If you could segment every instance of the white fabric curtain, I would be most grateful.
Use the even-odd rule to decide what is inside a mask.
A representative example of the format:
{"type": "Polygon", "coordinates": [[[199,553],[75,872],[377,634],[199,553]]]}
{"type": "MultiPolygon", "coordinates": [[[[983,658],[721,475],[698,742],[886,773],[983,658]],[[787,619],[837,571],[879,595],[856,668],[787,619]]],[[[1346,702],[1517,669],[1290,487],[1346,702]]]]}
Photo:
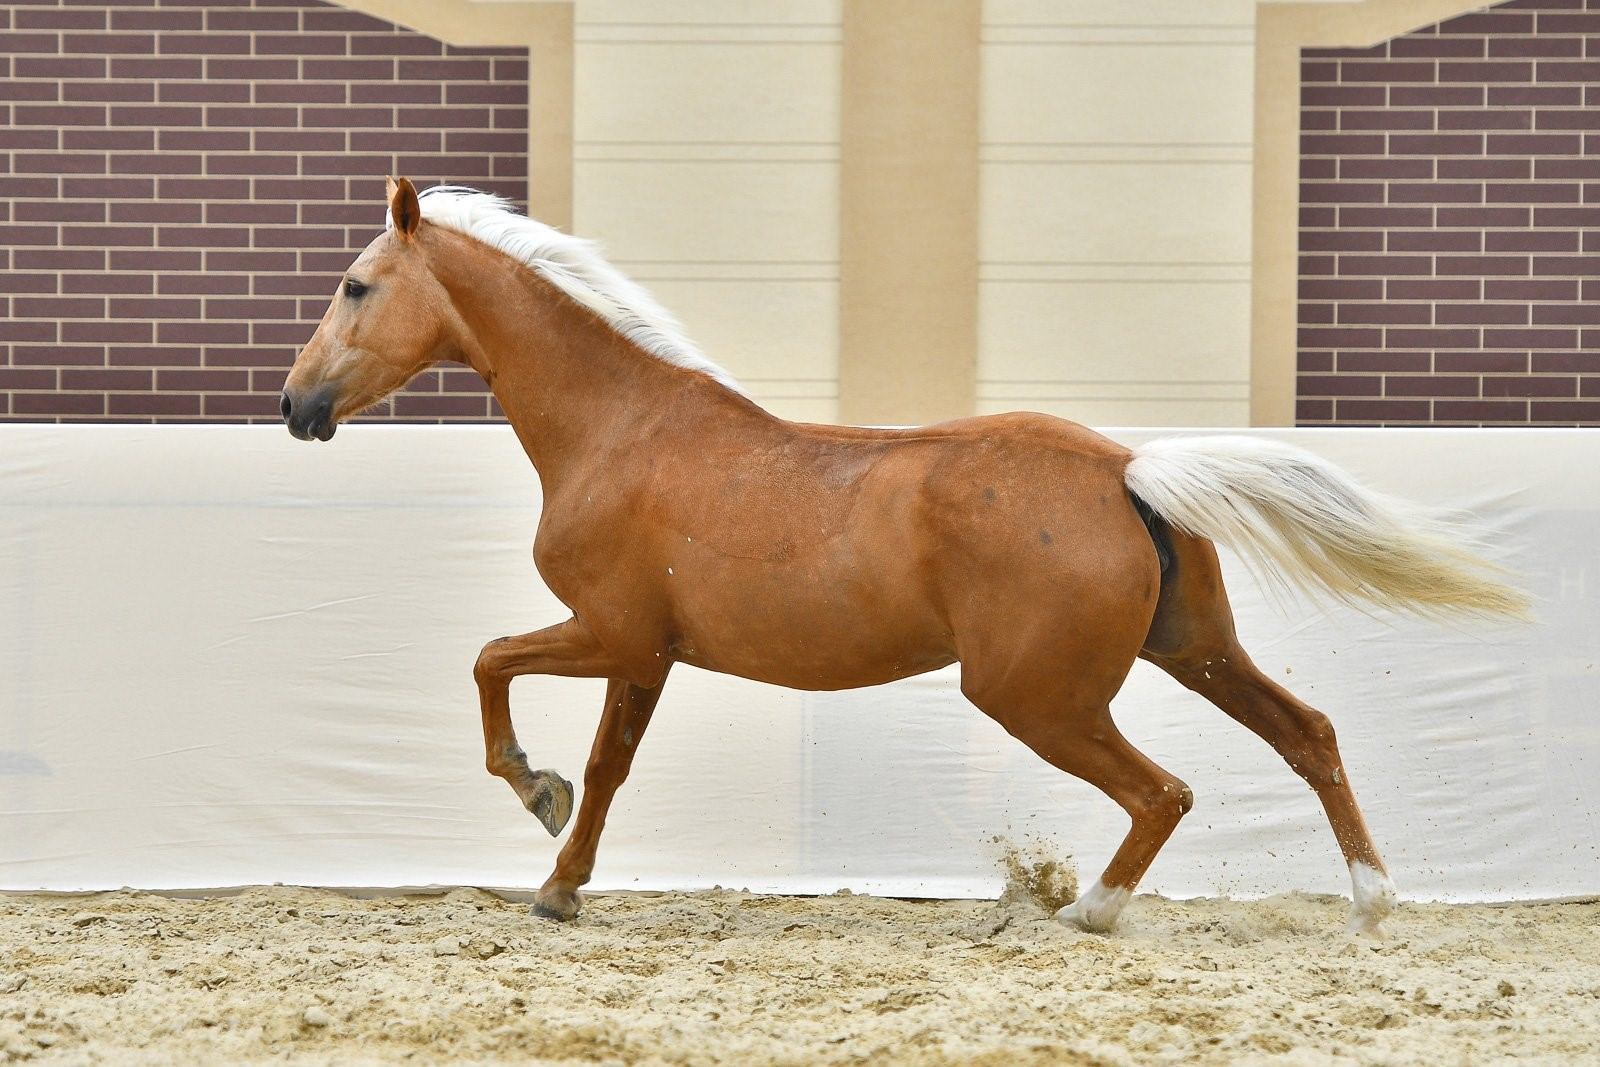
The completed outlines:
{"type": "MultiPolygon", "coordinates": [[[[279,427],[0,427],[0,889],[208,888],[241,884],[538,886],[558,848],[502,782],[485,774],[471,664],[485,639],[538,628],[565,617],[531,566],[539,483],[508,429],[348,426],[328,445],[295,443],[279,427]]],[[[1600,894],[1600,435],[1588,431],[1271,431],[1329,457],[1379,489],[1472,513],[1489,547],[1539,599],[1537,625],[1445,625],[1267,601],[1242,567],[1225,559],[1242,639],[1262,668],[1333,717],[1358,795],[1404,895],[1420,899],[1505,900],[1600,894]]],[[[808,695],[678,667],[604,837],[593,888],[739,887],[786,892],[866,891],[911,896],[993,895],[1000,883],[997,839],[1041,843],[1097,874],[1127,826],[1121,811],[1091,787],[1049,768],[960,698],[953,669],[869,691],[808,695]]],[[[1346,890],[1343,865],[1315,797],[1265,744],[1154,669],[1139,665],[1114,706],[1126,734],[1195,789],[1197,803],[1142,885],[1173,896],[1346,890]]],[[[579,781],[604,687],[600,681],[523,678],[512,687],[516,724],[532,760],[579,781]]],[[[1154,433],[1113,431],[1130,445],[1154,433]]]]}

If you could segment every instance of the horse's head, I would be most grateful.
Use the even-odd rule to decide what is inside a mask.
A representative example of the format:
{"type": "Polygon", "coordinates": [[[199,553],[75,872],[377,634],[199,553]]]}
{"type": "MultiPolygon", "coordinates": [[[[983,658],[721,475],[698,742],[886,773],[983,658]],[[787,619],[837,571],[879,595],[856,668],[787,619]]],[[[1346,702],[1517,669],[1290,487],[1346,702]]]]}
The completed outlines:
{"type": "Polygon", "coordinates": [[[460,359],[460,321],[445,289],[432,272],[417,238],[422,216],[415,188],[408,179],[388,180],[389,209],[393,225],[371,243],[347,270],[316,332],[298,356],[285,382],[280,408],[289,431],[300,440],[330,440],[339,422],[388,396],[422,370],[440,360],[460,359]]]}

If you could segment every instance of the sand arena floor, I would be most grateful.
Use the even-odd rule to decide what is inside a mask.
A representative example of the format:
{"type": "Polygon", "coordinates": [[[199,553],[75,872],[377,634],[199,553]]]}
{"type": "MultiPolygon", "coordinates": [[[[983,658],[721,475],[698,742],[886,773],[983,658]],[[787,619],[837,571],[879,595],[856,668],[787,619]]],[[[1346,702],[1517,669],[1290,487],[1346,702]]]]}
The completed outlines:
{"type": "MultiPolygon", "coordinates": [[[[1253,902],[1135,898],[1113,936],[1085,935],[1054,924],[1016,881],[1003,902],[909,902],[850,895],[782,899],[726,891],[592,896],[580,921],[563,926],[530,918],[527,906],[465,888],[440,895],[357,899],[329,891],[267,887],[204,900],[125,892],[73,897],[0,895],[0,1062],[129,1064],[316,1063],[921,1064],[1369,1064],[1600,1063],[1600,903],[1501,907],[1406,904],[1390,921],[1390,940],[1375,945],[1345,937],[1343,900],[1296,895],[1253,902]]],[[[1034,870],[1032,889],[1050,889],[1034,870]]]]}

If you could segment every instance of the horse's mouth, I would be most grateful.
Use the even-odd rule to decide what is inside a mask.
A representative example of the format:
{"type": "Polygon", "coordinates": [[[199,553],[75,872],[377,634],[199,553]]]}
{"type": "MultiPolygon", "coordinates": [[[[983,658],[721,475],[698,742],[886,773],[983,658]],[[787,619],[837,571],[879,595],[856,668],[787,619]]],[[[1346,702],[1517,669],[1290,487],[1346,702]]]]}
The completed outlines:
{"type": "Polygon", "coordinates": [[[332,388],[324,386],[307,395],[293,397],[287,389],[280,398],[280,410],[287,428],[294,438],[304,441],[317,440],[325,442],[331,439],[336,431],[338,421],[332,388]]]}
{"type": "Polygon", "coordinates": [[[337,421],[329,415],[319,418],[309,423],[301,423],[297,421],[288,421],[287,427],[292,436],[301,441],[315,441],[328,442],[334,435],[337,428],[337,421]]]}

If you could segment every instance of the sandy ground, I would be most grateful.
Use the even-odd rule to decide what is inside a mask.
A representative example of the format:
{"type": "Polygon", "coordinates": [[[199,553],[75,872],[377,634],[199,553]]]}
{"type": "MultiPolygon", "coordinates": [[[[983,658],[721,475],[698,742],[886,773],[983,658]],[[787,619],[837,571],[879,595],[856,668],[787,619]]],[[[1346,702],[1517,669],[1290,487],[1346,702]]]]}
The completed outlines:
{"type": "Polygon", "coordinates": [[[1002,902],[914,902],[846,895],[817,898],[758,897],[729,891],[592,896],[580,921],[562,926],[531,918],[527,907],[476,890],[365,900],[319,890],[263,887],[216,899],[179,899],[129,892],[73,897],[0,895],[0,1062],[152,1064],[342,1063],[990,1064],[1369,1064],[1600,1063],[1600,903],[1499,907],[1407,904],[1392,918],[1386,943],[1347,939],[1342,899],[1294,895],[1257,901],[1134,899],[1115,934],[1097,937],[1059,927],[1016,884],[1002,902]]]}

